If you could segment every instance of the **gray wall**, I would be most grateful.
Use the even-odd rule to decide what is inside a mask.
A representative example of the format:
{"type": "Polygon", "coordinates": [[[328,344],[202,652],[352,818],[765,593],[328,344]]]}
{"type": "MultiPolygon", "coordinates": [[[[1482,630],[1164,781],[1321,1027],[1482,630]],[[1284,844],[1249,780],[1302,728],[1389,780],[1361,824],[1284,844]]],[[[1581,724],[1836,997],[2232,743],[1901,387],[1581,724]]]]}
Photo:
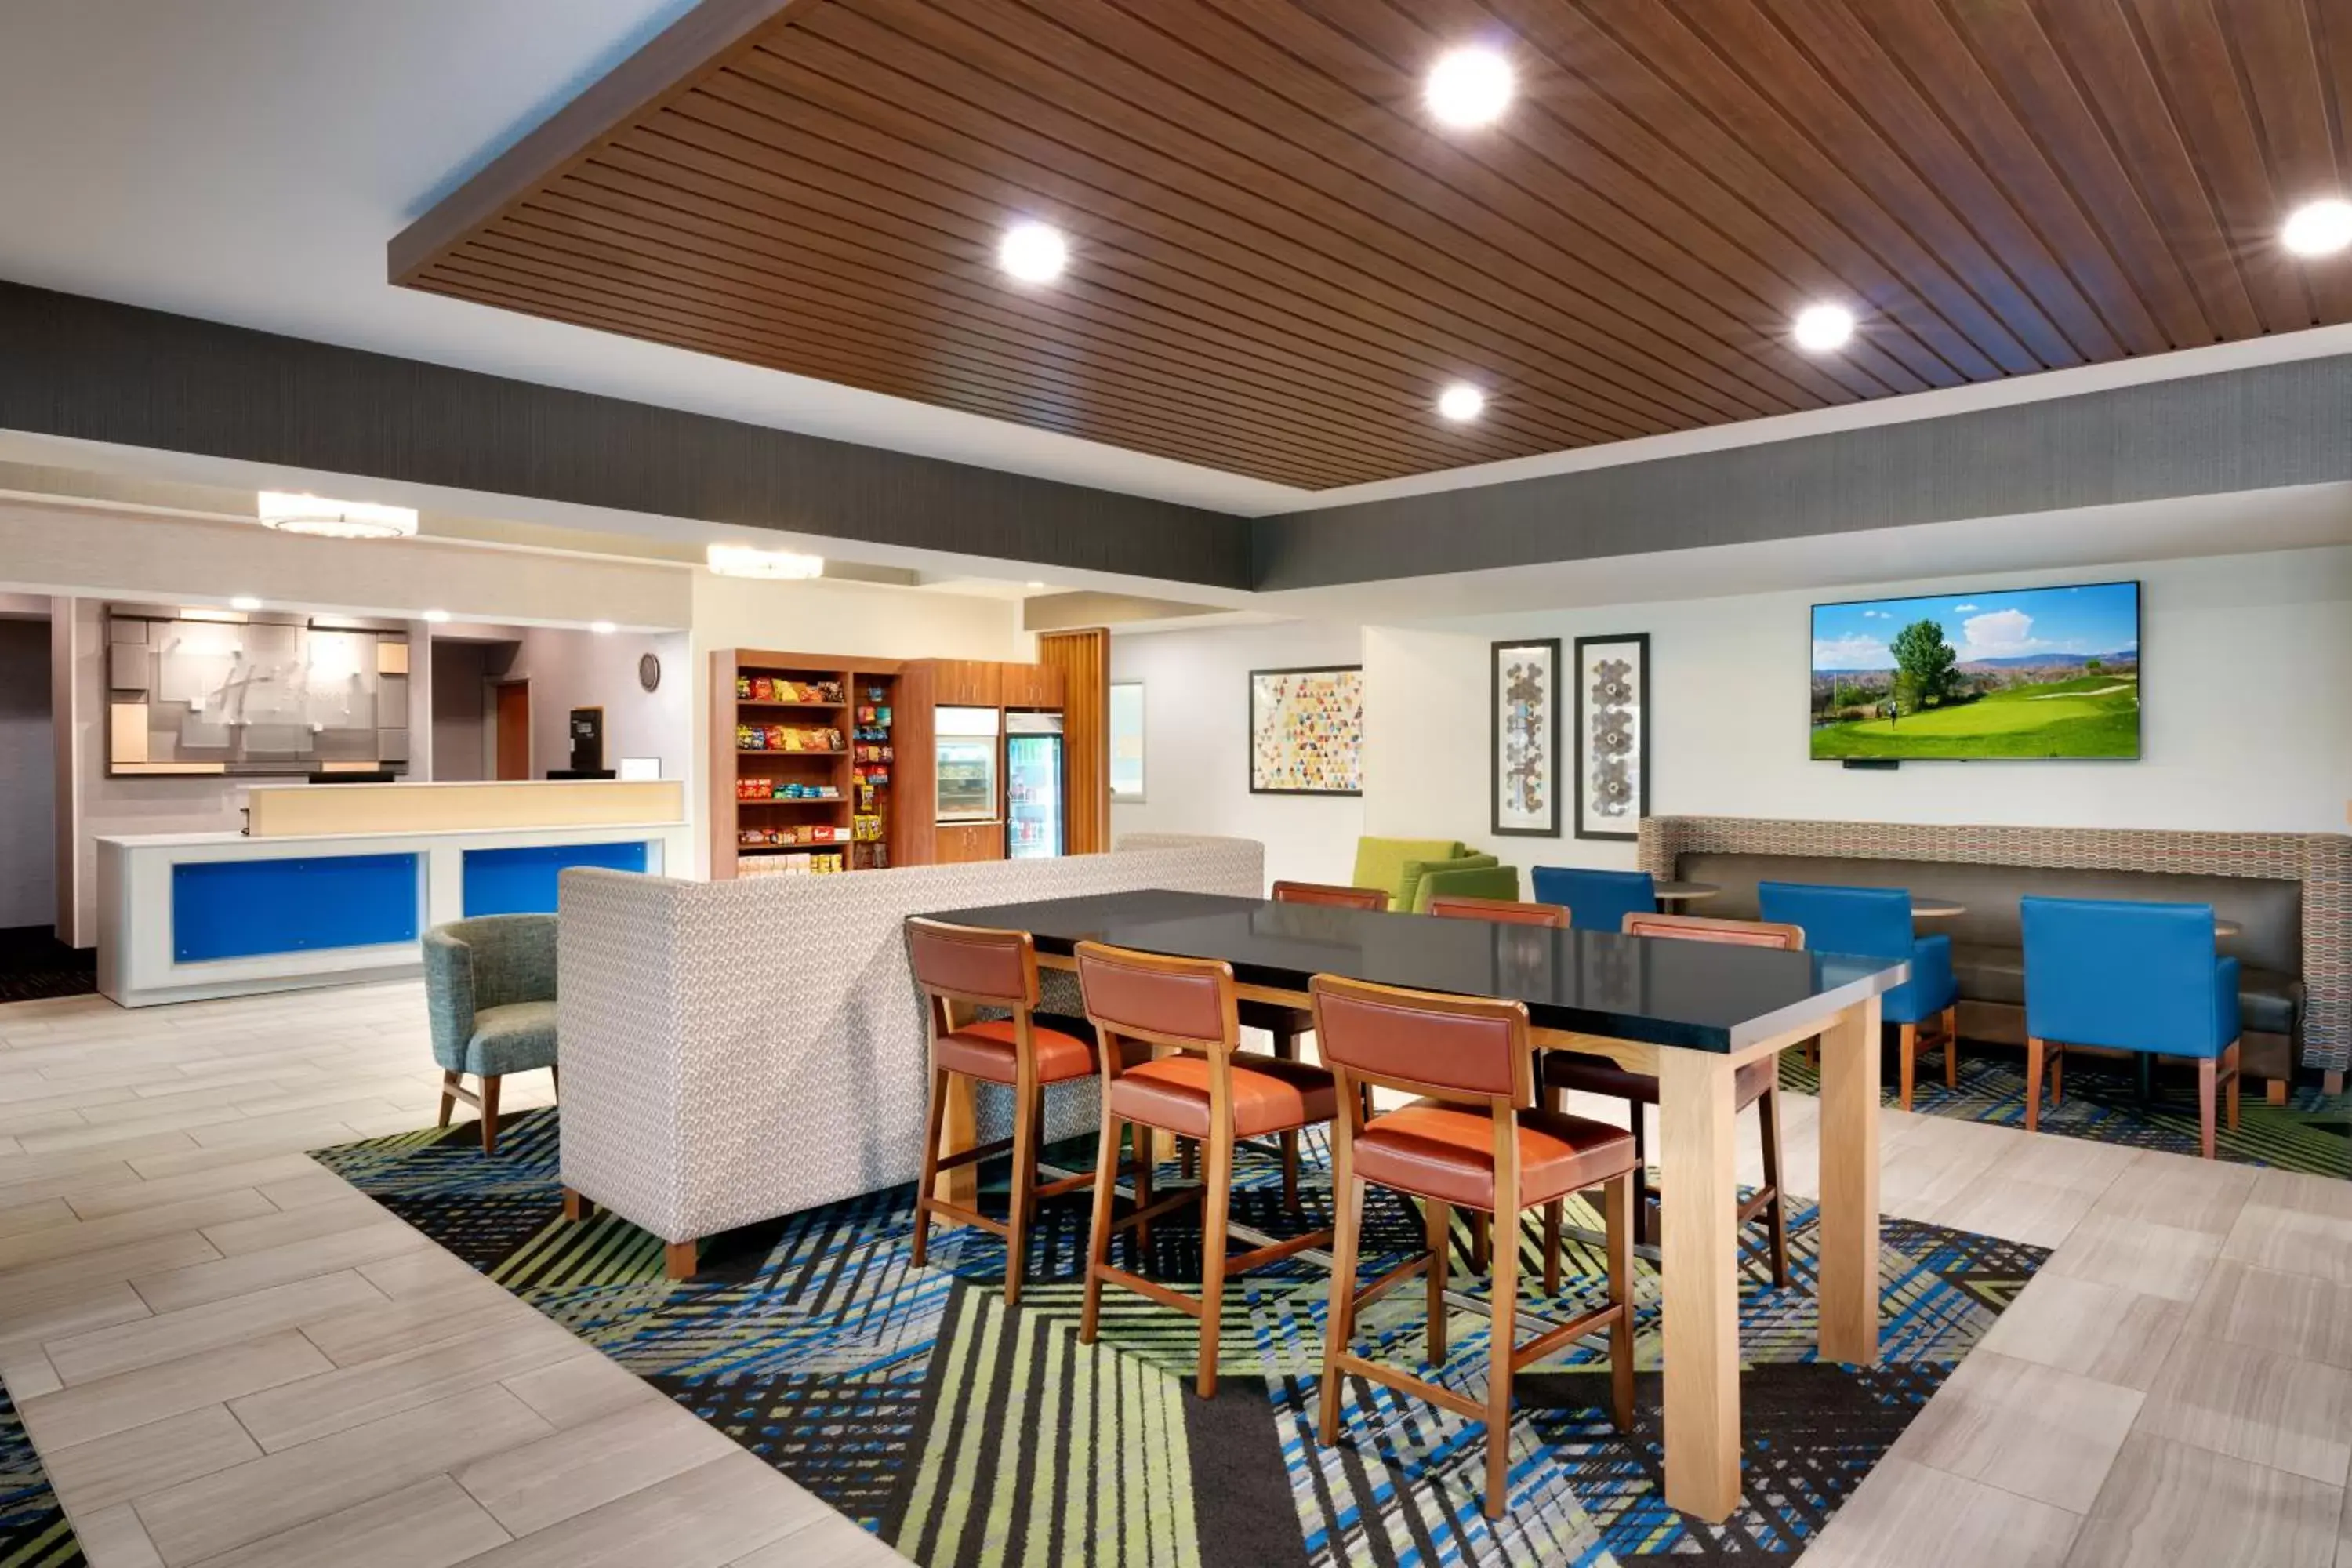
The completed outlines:
{"type": "Polygon", "coordinates": [[[494,645],[435,639],[431,646],[431,717],[433,778],[437,781],[476,781],[490,776],[484,763],[488,724],[484,686],[494,645]]]}
{"type": "Polygon", "coordinates": [[[57,818],[55,805],[56,755],[50,679],[50,629],[47,620],[0,618],[0,929],[53,926],[57,912],[55,888],[57,818]]]}

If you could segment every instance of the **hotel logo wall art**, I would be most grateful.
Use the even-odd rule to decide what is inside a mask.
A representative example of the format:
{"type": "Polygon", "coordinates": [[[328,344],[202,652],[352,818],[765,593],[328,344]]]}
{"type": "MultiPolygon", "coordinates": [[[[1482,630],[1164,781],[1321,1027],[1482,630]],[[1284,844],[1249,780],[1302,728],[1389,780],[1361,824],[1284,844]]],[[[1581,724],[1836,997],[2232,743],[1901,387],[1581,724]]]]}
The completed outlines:
{"type": "Polygon", "coordinates": [[[1491,737],[1492,831],[1497,835],[1557,837],[1560,831],[1559,802],[1561,735],[1559,687],[1560,643],[1555,638],[1497,642],[1491,647],[1491,737]]]}
{"type": "Polygon", "coordinates": [[[1250,793],[1360,796],[1363,696],[1361,666],[1250,671],[1250,793]]]}
{"type": "Polygon", "coordinates": [[[1576,837],[1633,841],[1649,805],[1649,636],[1638,635],[1576,638],[1574,678],[1578,686],[1576,837]]]}

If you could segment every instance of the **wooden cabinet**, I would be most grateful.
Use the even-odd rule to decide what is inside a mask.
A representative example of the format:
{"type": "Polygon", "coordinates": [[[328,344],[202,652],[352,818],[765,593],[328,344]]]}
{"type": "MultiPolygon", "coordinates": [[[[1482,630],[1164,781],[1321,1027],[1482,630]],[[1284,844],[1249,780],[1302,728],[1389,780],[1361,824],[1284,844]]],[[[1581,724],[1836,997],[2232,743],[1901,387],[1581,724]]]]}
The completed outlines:
{"type": "Polygon", "coordinates": [[[1061,670],[1043,664],[1007,664],[1001,666],[1001,703],[1006,709],[1060,710],[1063,706],[1064,681],[1061,670]]]}
{"type": "Polygon", "coordinates": [[[963,825],[940,825],[936,826],[933,856],[936,864],[969,863],[1002,859],[1004,855],[1003,825],[999,823],[963,825]]]}
{"type": "Polygon", "coordinates": [[[1000,705],[1003,684],[1001,677],[1003,667],[993,662],[967,660],[940,660],[931,662],[934,672],[934,704],[940,706],[992,707],[1000,705]]]}

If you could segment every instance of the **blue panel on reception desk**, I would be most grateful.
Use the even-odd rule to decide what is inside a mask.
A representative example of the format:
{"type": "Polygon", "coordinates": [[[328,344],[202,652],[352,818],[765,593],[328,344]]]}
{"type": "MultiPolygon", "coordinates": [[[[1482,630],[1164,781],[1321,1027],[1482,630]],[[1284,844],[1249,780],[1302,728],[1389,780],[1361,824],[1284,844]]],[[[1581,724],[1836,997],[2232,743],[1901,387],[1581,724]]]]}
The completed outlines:
{"type": "Polygon", "coordinates": [[[467,850],[463,857],[463,914],[467,917],[511,913],[552,913],[557,910],[559,872],[569,868],[588,867],[638,873],[647,870],[647,844],[643,841],[467,850]]]}
{"type": "Polygon", "coordinates": [[[418,937],[419,858],[413,853],[277,859],[185,862],[172,867],[173,961],[183,963],[412,942],[418,937]]]}

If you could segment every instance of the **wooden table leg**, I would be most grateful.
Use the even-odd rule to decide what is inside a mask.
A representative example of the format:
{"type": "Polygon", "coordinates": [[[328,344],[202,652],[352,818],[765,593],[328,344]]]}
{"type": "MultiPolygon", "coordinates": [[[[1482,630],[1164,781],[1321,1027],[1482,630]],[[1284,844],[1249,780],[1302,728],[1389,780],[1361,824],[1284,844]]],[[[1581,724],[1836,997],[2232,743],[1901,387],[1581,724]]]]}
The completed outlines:
{"type": "Polygon", "coordinates": [[[1879,1231],[1880,1002],[1875,996],[1843,1012],[1822,1037],[1819,1117],[1820,1160],[1817,1283],[1820,1355],[1825,1360],[1861,1365],[1877,1364],[1880,1303],[1879,1231]]]}
{"type": "Polygon", "coordinates": [[[1661,1247],[1664,1471],[1665,1500],[1671,1507],[1710,1521],[1723,1521],[1737,1506],[1740,1492],[1740,1420],[1733,1071],[1727,1058],[1688,1048],[1659,1050],[1660,1154],[1664,1185],[1661,1247]]]}
{"type": "MultiPolygon", "coordinates": [[[[961,1074],[949,1074],[941,1152],[952,1152],[971,1148],[977,1137],[976,1081],[961,1074]]],[[[940,1172],[936,1178],[934,1196],[970,1208],[977,1205],[978,1165],[975,1162],[940,1172]]]]}

